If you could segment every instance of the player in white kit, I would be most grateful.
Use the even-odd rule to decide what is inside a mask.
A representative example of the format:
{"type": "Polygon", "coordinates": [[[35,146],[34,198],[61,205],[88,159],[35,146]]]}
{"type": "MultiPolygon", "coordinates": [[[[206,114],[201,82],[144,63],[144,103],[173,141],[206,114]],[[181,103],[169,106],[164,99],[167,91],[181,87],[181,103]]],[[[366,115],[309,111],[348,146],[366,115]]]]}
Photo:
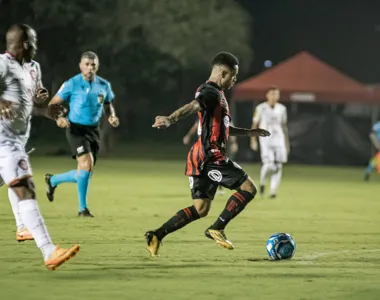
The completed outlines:
{"type": "MultiPolygon", "coordinates": [[[[272,136],[265,138],[260,138],[260,145],[261,159],[263,163],[260,174],[260,192],[263,196],[267,179],[271,174],[270,193],[270,198],[275,198],[277,195],[277,191],[281,181],[283,164],[286,163],[289,151],[289,141],[287,125],[287,112],[286,107],[278,102],[281,93],[277,87],[270,87],[267,92],[266,97],[267,101],[260,104],[256,107],[253,118],[252,128],[258,128],[258,126],[270,132],[272,136]]],[[[251,149],[257,152],[258,148],[257,137],[251,137],[251,149]]]]}
{"type": "Polygon", "coordinates": [[[29,26],[22,24],[12,25],[6,35],[7,53],[0,55],[0,175],[18,199],[18,208],[21,219],[32,235],[43,255],[46,267],[50,270],[54,270],[77,253],[79,249],[78,245],[68,248],[61,248],[53,244],[42,217],[37,203],[31,168],[25,146],[34,104],[34,98],[37,92],[37,86],[30,71],[30,63],[37,50],[37,39],[36,32],[29,26]]]}
{"type": "MultiPolygon", "coordinates": [[[[24,66],[31,76],[33,83],[36,87],[36,93],[34,97],[34,102],[40,104],[45,102],[49,99],[49,95],[47,90],[43,86],[42,79],[42,75],[39,63],[33,60],[29,62],[25,62],[24,66]]],[[[32,234],[28,231],[21,217],[19,210],[19,201],[17,196],[14,191],[10,188],[8,188],[8,196],[14,215],[17,229],[16,234],[16,241],[21,242],[28,240],[33,240],[32,234]]],[[[33,107],[33,115],[40,116],[44,116],[48,118],[51,118],[47,110],[47,106],[45,107],[33,107]]],[[[24,136],[24,147],[25,147],[29,138],[31,125],[29,122],[29,125],[24,136]]],[[[4,184],[3,180],[0,175],[0,187],[4,184]]]]}

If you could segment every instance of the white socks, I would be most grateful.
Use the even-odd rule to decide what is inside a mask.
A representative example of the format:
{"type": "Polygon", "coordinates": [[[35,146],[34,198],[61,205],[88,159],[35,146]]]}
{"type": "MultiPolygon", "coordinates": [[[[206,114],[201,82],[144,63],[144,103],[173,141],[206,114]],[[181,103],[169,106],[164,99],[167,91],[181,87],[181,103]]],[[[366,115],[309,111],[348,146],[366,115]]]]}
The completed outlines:
{"type": "Polygon", "coordinates": [[[270,191],[270,195],[276,195],[277,193],[278,188],[280,184],[282,176],[282,164],[280,163],[274,164],[276,163],[264,163],[261,169],[260,176],[260,186],[265,186],[267,181],[267,177],[271,174],[270,191]]]}
{"type": "Polygon", "coordinates": [[[276,166],[276,170],[272,175],[271,177],[270,192],[271,195],[276,195],[277,193],[278,188],[280,184],[282,175],[282,164],[277,163],[276,166]]]}
{"type": "Polygon", "coordinates": [[[260,176],[260,185],[265,187],[267,179],[268,175],[276,171],[276,165],[273,163],[264,163],[261,169],[260,176]]]}
{"type": "Polygon", "coordinates": [[[41,251],[44,257],[44,260],[47,260],[55,250],[55,246],[52,242],[39,210],[38,205],[36,200],[32,199],[19,201],[19,212],[24,223],[26,227],[32,235],[35,241],[37,246],[41,251]]]}
{"type": "Polygon", "coordinates": [[[24,223],[21,217],[19,210],[19,199],[15,192],[10,188],[8,188],[8,195],[9,199],[12,209],[16,223],[17,229],[17,231],[21,231],[25,229],[24,223]]]}

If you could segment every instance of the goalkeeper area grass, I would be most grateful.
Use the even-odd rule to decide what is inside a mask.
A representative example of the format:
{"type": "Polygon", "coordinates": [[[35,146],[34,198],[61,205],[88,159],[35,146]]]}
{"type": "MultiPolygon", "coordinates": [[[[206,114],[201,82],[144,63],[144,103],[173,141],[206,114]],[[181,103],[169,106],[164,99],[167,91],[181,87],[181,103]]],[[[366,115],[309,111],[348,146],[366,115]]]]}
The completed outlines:
{"type": "MultiPolygon", "coordinates": [[[[187,177],[183,175],[185,163],[178,161],[164,161],[99,159],[89,190],[89,207],[95,219],[78,219],[76,184],[65,184],[57,187],[55,201],[51,204],[45,197],[44,173],[61,173],[75,168],[75,162],[68,158],[31,157],[40,208],[54,242],[62,246],[80,243],[81,249],[78,255],[54,272],[49,272],[44,267],[41,254],[33,242],[17,243],[15,239],[15,226],[5,186],[0,189],[0,299],[29,300],[90,299],[95,300],[114,299],[170,299],[235,300],[240,299],[281,300],[357,299],[378,300],[380,296],[380,178],[375,173],[371,182],[366,183],[362,181],[363,169],[343,167],[285,166],[278,198],[274,200],[257,196],[240,215],[229,224],[225,233],[235,246],[233,251],[225,250],[203,236],[203,232],[218,217],[231,193],[216,197],[209,215],[179,231],[167,236],[161,249],[161,257],[151,259],[145,249],[144,232],[159,226],[180,209],[192,205],[187,177]],[[269,261],[265,247],[266,240],[275,232],[290,232],[297,244],[297,252],[291,261],[269,261]]],[[[240,164],[258,184],[259,165],[245,163],[240,164]]]]}

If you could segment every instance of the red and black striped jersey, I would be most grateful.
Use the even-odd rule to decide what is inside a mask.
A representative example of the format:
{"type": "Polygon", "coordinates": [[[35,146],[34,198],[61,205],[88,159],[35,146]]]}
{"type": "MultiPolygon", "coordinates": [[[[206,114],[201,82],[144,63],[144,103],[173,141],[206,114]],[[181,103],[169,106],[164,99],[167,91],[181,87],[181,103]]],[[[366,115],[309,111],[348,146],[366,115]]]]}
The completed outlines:
{"type": "Polygon", "coordinates": [[[223,91],[213,82],[207,82],[198,87],[195,98],[199,103],[201,107],[201,111],[198,114],[199,123],[198,132],[198,141],[193,145],[188,154],[185,174],[189,176],[195,176],[200,174],[204,163],[223,160],[225,159],[225,150],[229,135],[229,126],[231,119],[228,104],[223,91]]]}

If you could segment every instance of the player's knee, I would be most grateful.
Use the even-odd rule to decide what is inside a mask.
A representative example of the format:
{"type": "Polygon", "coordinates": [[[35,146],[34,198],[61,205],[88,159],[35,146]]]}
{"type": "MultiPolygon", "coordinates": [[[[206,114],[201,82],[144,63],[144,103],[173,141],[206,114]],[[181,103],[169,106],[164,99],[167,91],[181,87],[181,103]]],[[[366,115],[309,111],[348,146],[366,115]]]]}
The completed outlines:
{"type": "Polygon", "coordinates": [[[32,178],[26,178],[20,180],[9,186],[16,194],[20,200],[36,199],[35,187],[34,182],[32,178]]]}
{"type": "Polygon", "coordinates": [[[200,218],[206,217],[207,216],[209,211],[210,211],[211,203],[211,199],[209,202],[207,198],[207,201],[201,200],[200,199],[194,201],[194,206],[197,211],[198,214],[200,218]]]}
{"type": "Polygon", "coordinates": [[[249,176],[246,181],[240,186],[239,190],[247,192],[251,194],[253,199],[257,193],[257,189],[256,186],[253,181],[249,176]]]}
{"type": "Polygon", "coordinates": [[[85,154],[77,158],[78,164],[78,168],[79,170],[83,170],[88,172],[92,172],[93,162],[91,154],[85,154]]]}

